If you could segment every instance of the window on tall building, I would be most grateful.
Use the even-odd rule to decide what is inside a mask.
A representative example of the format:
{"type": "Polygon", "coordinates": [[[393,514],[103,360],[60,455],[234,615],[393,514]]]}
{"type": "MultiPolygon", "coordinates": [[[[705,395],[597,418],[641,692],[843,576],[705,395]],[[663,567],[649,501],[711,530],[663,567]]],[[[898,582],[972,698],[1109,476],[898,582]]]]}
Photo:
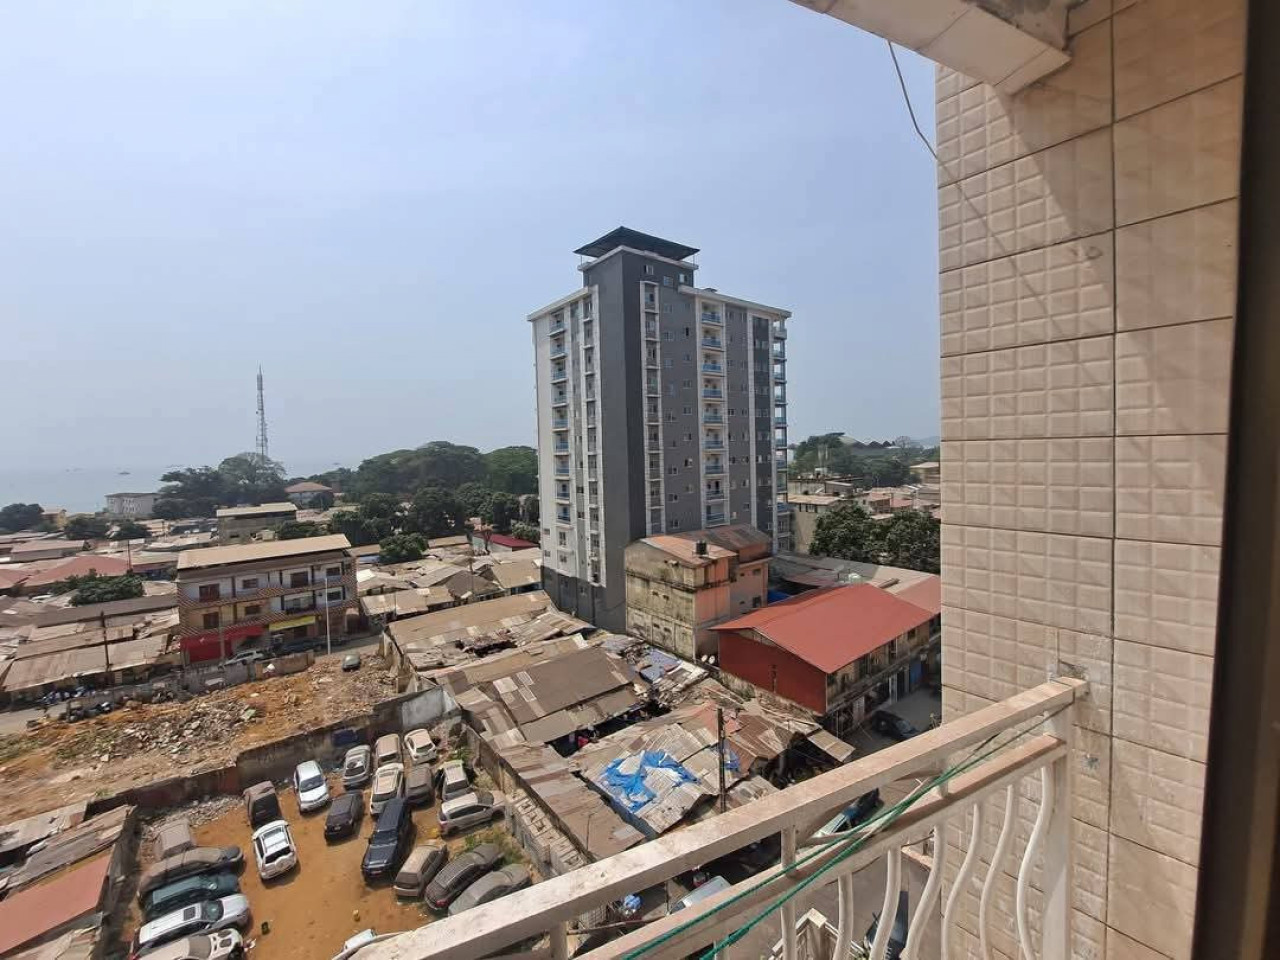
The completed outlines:
{"type": "Polygon", "coordinates": [[[683,285],[688,283],[688,277],[686,273],[680,272],[678,276],[679,283],[683,285]]]}
{"type": "Polygon", "coordinates": [[[220,623],[220,615],[217,611],[203,614],[202,619],[202,624],[204,629],[215,629],[219,627],[220,623]]]}
{"type": "Polygon", "coordinates": [[[645,273],[648,277],[654,275],[655,271],[653,264],[645,264],[645,273]]]}
{"type": "Polygon", "coordinates": [[[671,276],[664,276],[662,279],[662,283],[664,287],[670,288],[673,284],[671,276]]]}
{"type": "Polygon", "coordinates": [[[678,502],[678,494],[673,493],[668,495],[669,502],[678,502]]]}

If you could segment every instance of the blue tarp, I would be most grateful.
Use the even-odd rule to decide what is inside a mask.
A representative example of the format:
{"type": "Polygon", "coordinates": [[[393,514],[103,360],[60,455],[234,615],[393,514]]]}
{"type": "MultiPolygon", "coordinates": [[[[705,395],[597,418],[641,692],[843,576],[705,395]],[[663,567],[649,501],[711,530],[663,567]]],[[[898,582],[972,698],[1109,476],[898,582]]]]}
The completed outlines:
{"type": "Polygon", "coordinates": [[[784,600],[791,599],[792,595],[775,590],[768,590],[766,602],[770,604],[784,600]]]}
{"type": "Polygon", "coordinates": [[[620,768],[633,757],[625,757],[614,760],[605,769],[600,779],[607,790],[634,813],[656,798],[656,794],[644,781],[649,770],[662,769],[670,771],[682,782],[697,782],[697,777],[664,751],[645,751],[640,757],[638,766],[634,773],[623,773],[620,768]]]}

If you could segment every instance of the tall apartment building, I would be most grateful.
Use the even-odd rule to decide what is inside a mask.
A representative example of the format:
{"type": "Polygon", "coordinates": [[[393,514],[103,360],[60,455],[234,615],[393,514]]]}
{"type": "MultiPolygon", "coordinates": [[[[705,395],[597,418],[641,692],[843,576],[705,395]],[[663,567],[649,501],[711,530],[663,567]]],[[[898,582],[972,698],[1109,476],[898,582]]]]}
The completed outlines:
{"type": "Polygon", "coordinates": [[[625,630],[624,548],[634,540],[649,535],[746,522],[786,543],[785,475],[786,463],[786,311],[695,286],[695,249],[622,227],[574,251],[581,256],[582,288],[531,314],[536,367],[544,587],[558,606],[608,629],[625,630]]]}

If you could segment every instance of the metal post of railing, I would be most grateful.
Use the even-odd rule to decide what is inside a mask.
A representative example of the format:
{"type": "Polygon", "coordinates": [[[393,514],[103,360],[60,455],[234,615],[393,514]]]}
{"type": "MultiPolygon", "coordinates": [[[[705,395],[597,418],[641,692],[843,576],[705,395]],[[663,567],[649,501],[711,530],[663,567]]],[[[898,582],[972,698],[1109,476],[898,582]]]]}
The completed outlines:
{"type": "MultiPolygon", "coordinates": [[[[783,954],[783,960],[796,960],[797,955],[796,915],[794,898],[787,900],[781,908],[781,915],[783,954]]],[[[797,828],[788,827],[780,831],[781,849],[781,860],[783,867],[789,869],[793,867],[796,861],[797,843],[797,828]]]]}
{"type": "MultiPolygon", "coordinates": [[[[1064,960],[1072,956],[1071,943],[1072,886],[1073,870],[1071,767],[1074,736],[1073,708],[1069,707],[1049,719],[1049,732],[1068,746],[1065,756],[1052,764],[1047,776],[1052,782],[1052,803],[1045,837],[1042,876],[1044,895],[1041,960],[1064,960]]],[[[1042,796],[1042,803],[1048,803],[1050,798],[1042,796]]]]}

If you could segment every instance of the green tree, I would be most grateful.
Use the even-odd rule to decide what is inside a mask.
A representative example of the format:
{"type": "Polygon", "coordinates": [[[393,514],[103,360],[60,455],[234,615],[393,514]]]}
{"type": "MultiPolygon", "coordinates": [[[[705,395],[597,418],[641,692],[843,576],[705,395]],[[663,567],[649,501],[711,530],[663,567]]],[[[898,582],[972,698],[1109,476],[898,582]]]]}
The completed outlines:
{"type": "Polygon", "coordinates": [[[465,519],[481,515],[489,498],[493,492],[486,484],[472,481],[461,485],[453,492],[465,519]]]}
{"type": "Polygon", "coordinates": [[[149,529],[144,525],[134,520],[124,520],[117,525],[115,530],[111,535],[111,539],[115,541],[146,539],[149,535],[149,529]]]}
{"type": "Polygon", "coordinates": [[[143,581],[136,575],[128,574],[110,577],[102,577],[92,573],[86,576],[68,578],[66,586],[73,591],[70,602],[74,607],[140,597],[144,595],[143,581]]]}
{"type": "Polygon", "coordinates": [[[505,534],[510,531],[512,522],[519,518],[520,506],[519,500],[514,496],[508,493],[497,492],[493,494],[486,503],[482,517],[496,532],[505,534]]]}
{"type": "Polygon", "coordinates": [[[936,574],[940,572],[940,521],[920,511],[908,510],[895,514],[887,520],[879,521],[882,560],[887,564],[936,574]]]}
{"type": "Polygon", "coordinates": [[[361,500],[359,507],[361,515],[368,521],[384,524],[394,530],[400,527],[404,520],[404,510],[400,498],[389,494],[369,494],[361,500]]]}
{"type": "Polygon", "coordinates": [[[324,535],[325,529],[323,525],[312,521],[288,521],[275,528],[276,538],[280,540],[289,540],[320,536],[324,535]]]}
{"type": "Polygon", "coordinates": [[[247,451],[227,458],[219,464],[217,471],[223,482],[223,502],[227,505],[252,504],[283,501],[286,496],[284,492],[285,470],[281,463],[247,451]]]}
{"type": "Polygon", "coordinates": [[[324,491],[316,493],[310,503],[310,507],[316,510],[323,511],[331,509],[335,503],[335,495],[331,492],[324,491]]]}
{"type": "Polygon", "coordinates": [[[110,523],[105,519],[94,515],[80,514],[70,518],[65,527],[65,534],[68,539],[77,540],[102,539],[107,538],[110,528],[110,523]]]}
{"type": "Polygon", "coordinates": [[[387,564],[407,562],[419,559],[423,556],[426,545],[425,540],[420,535],[409,533],[401,533],[389,536],[380,542],[380,562],[387,564]]]}
{"type": "Polygon", "coordinates": [[[494,490],[517,495],[533,493],[537,491],[537,454],[534,448],[527,446],[510,446],[496,449],[484,455],[489,486],[494,490]]]}
{"type": "Polygon", "coordinates": [[[330,519],[328,525],[332,533],[345,535],[353,546],[362,546],[379,542],[391,533],[390,525],[384,521],[370,521],[358,510],[342,510],[336,512],[330,519]]]}
{"type": "Polygon", "coordinates": [[[459,502],[451,493],[439,486],[425,486],[418,490],[413,499],[406,518],[406,529],[430,537],[445,535],[459,528],[464,520],[464,512],[459,502]]]}
{"type": "Polygon", "coordinates": [[[878,562],[881,547],[880,536],[876,521],[872,521],[864,508],[857,504],[849,503],[818,517],[810,547],[810,554],[864,562],[878,562]]]}
{"type": "Polygon", "coordinates": [[[861,471],[867,482],[874,486],[896,486],[907,483],[910,477],[910,472],[906,463],[903,459],[895,457],[876,457],[865,460],[861,471]]]}
{"type": "Polygon", "coordinates": [[[540,531],[537,525],[528,523],[521,521],[517,521],[511,525],[511,535],[523,540],[536,544],[540,542],[540,531]]]}
{"type": "Polygon", "coordinates": [[[521,506],[522,510],[522,517],[525,522],[536,525],[540,522],[540,497],[536,494],[531,494],[522,498],[521,506]]]}
{"type": "Polygon", "coordinates": [[[35,503],[12,503],[0,508],[0,533],[10,533],[24,531],[34,528],[41,522],[43,513],[42,507],[35,503]]]}
{"type": "Polygon", "coordinates": [[[159,518],[173,520],[190,517],[211,517],[215,515],[217,507],[226,500],[226,483],[224,477],[214,468],[206,466],[195,468],[185,468],[168,472],[161,477],[165,485],[161,488],[153,513],[159,518]]]}

